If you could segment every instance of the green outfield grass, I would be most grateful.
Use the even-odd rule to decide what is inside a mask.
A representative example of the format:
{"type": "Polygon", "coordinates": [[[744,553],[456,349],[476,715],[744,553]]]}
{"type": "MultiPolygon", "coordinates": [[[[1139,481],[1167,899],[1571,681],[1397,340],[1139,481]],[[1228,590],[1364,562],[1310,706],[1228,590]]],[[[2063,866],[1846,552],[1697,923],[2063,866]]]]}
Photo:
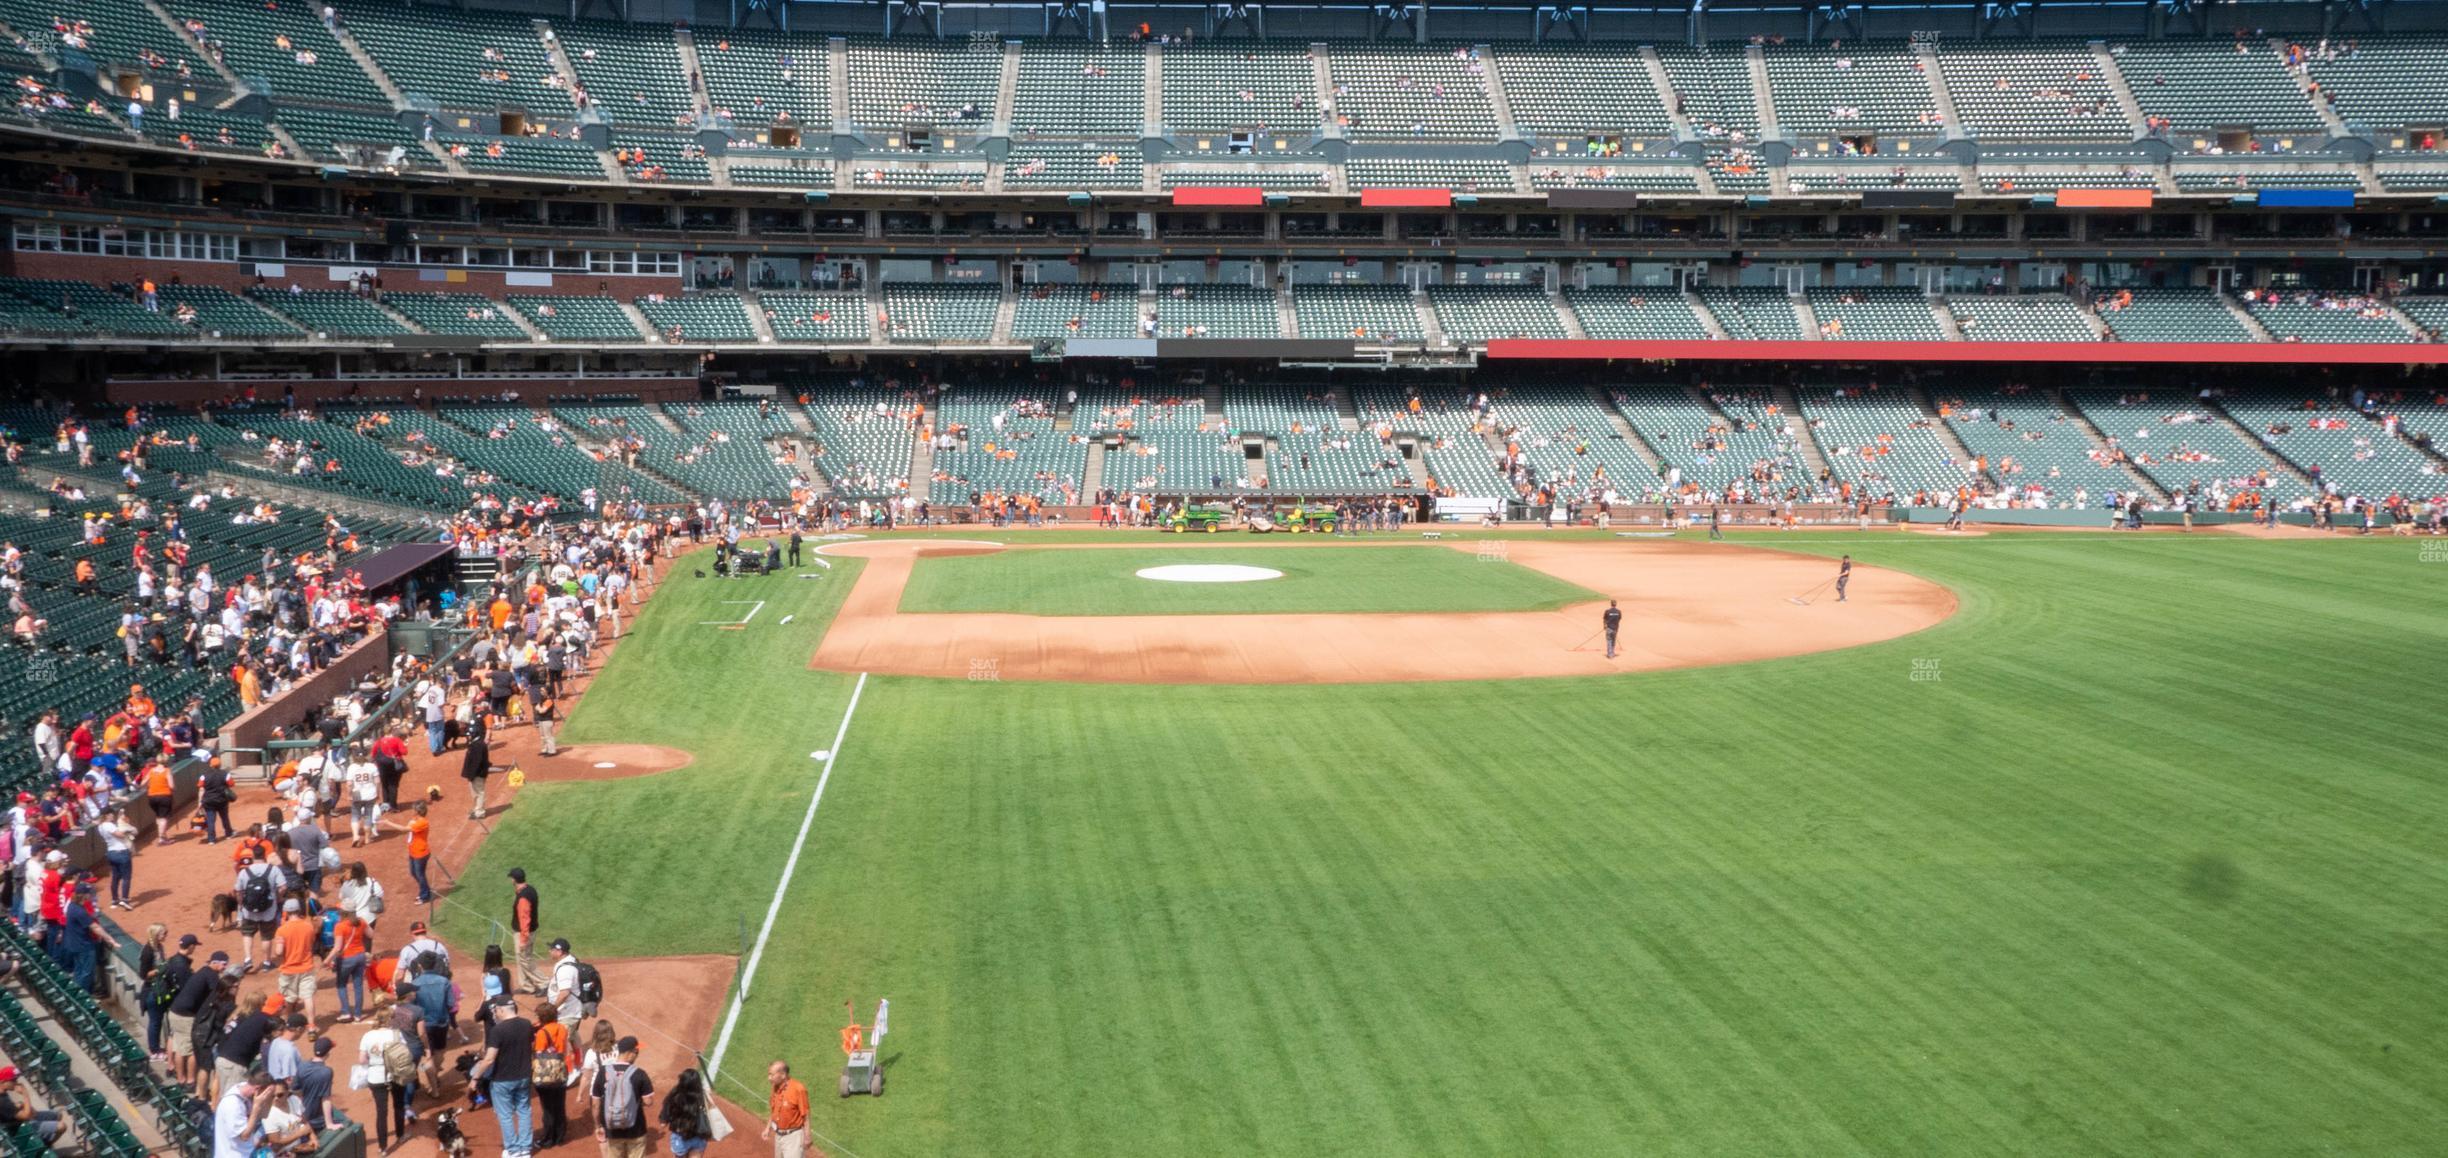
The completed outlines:
{"type": "MultiPolygon", "coordinates": [[[[2443,763],[2429,720],[2448,632],[2448,565],[2420,565],[2414,543],[2006,534],[1967,540],[1805,534],[1756,540],[1919,572],[1959,592],[1954,619],[1893,643],[1766,663],[1596,680],[1390,686],[1133,688],[875,679],[866,686],[725,1071],[746,1078],[776,1054],[829,1077],[843,999],[894,999],[888,1097],[818,1102],[815,1128],[864,1158],[956,1154],[1925,1154],[2405,1154],[2435,1152],[2448,1101],[2447,1019],[2433,976],[2448,899],[2443,763]]],[[[749,586],[685,582],[660,596],[570,726],[575,736],[691,746],[699,764],[659,778],[528,790],[482,854],[474,888],[489,912],[507,863],[547,873],[553,932],[622,952],[725,950],[763,915],[851,681],[805,667],[836,584],[770,582],[799,620],[736,633],[694,626],[749,586]]]]}
{"type": "Polygon", "coordinates": [[[1524,567],[1480,563],[1472,554],[1438,546],[1306,547],[1295,549],[1254,545],[1212,549],[1009,550],[982,555],[918,559],[899,607],[903,612],[1013,612],[1044,615],[1149,615],[1281,613],[1454,612],[1549,610],[1604,596],[1524,567]],[[1174,563],[1249,564],[1283,571],[1283,578],[1243,583],[1180,583],[1139,578],[1137,570],[1174,563]]]}

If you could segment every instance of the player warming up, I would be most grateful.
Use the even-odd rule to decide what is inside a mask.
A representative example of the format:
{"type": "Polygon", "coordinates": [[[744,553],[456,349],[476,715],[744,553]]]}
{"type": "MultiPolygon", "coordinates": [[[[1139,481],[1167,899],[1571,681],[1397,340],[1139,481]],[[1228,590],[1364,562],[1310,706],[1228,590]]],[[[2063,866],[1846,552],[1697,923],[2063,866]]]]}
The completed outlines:
{"type": "Polygon", "coordinates": [[[1618,632],[1622,619],[1622,613],[1616,601],[1610,600],[1609,606],[1602,614],[1603,631],[1606,643],[1606,657],[1610,659],[1615,658],[1618,632]]]}

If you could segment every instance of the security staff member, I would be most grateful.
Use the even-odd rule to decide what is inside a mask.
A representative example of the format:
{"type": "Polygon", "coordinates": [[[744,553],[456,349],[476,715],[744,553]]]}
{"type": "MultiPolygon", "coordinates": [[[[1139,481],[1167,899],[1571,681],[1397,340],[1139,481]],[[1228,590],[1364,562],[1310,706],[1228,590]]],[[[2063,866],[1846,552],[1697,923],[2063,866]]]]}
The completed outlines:
{"type": "Polygon", "coordinates": [[[1615,658],[1618,631],[1623,617],[1616,600],[1610,600],[1609,606],[1602,615],[1603,630],[1606,642],[1606,657],[1610,659],[1615,658]]]}

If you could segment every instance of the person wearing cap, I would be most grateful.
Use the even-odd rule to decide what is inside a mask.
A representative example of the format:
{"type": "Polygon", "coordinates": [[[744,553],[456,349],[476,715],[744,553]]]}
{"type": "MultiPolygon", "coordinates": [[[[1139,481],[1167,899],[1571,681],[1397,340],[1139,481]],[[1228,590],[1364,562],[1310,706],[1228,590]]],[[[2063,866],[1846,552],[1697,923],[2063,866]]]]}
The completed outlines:
{"type": "Polygon", "coordinates": [[[427,923],[420,919],[409,924],[409,938],[397,954],[394,974],[395,978],[404,979],[411,977],[420,958],[429,953],[436,957],[443,972],[447,973],[451,967],[448,947],[430,935],[427,923]]]}
{"type": "Polygon", "coordinates": [[[316,970],[319,960],[316,947],[320,929],[318,920],[306,914],[302,902],[292,897],[283,903],[284,918],[277,928],[275,939],[279,956],[277,980],[278,991],[290,1009],[302,1010],[305,1019],[312,1020],[315,1014],[316,970]]]}
{"type": "Polygon", "coordinates": [[[461,775],[467,781],[471,795],[470,819],[482,821],[487,817],[486,799],[487,778],[499,768],[491,762],[491,750],[485,727],[479,722],[472,726],[468,734],[463,756],[461,775]]]}
{"type": "Polygon", "coordinates": [[[646,1158],[649,1129],[648,1107],[652,1101],[653,1085],[650,1076],[637,1065],[639,1042],[635,1036],[623,1036],[616,1042],[614,1058],[597,1069],[591,1091],[598,1140],[608,1158],[646,1158]],[[619,1083],[629,1086],[628,1096],[617,1100],[608,1097],[619,1083]]]}
{"type": "Polygon", "coordinates": [[[335,1073],[327,1060],[338,1044],[329,1036],[321,1036],[310,1043],[311,1055],[299,1062],[290,1085],[299,1103],[303,1121],[318,1134],[333,1127],[330,1102],[335,1073]]]}
{"type": "MultiPolygon", "coordinates": [[[[227,953],[216,951],[201,965],[193,969],[181,983],[169,1006],[165,1019],[165,1045],[170,1056],[173,1075],[184,1086],[198,1081],[194,1032],[197,1018],[209,1004],[229,963],[227,953]]],[[[191,958],[197,939],[191,934],[182,937],[182,955],[191,958]]]]}
{"type": "Polygon", "coordinates": [[[523,868],[513,867],[506,874],[514,885],[513,908],[510,925],[514,938],[516,974],[516,987],[530,993],[541,992],[544,986],[544,979],[535,962],[533,952],[534,935],[540,926],[540,895],[529,882],[523,868]]]}
{"type": "Polygon", "coordinates": [[[46,1148],[55,1145],[64,1128],[64,1117],[58,1110],[35,1110],[16,1066],[0,1066],[0,1128],[21,1136],[29,1134],[46,1148]]]}
{"type": "Polygon", "coordinates": [[[500,1126],[504,1158],[527,1158],[532,1150],[532,1085],[536,1026],[520,1014],[514,1002],[499,1006],[485,1037],[485,1050],[475,1066],[469,1072],[470,1081],[483,1080],[500,1126]]]}
{"type": "Polygon", "coordinates": [[[265,1071],[274,1077],[285,1081],[294,1078],[302,1059],[297,1043],[302,1034],[311,1031],[310,1020],[293,1009],[280,1017],[272,1033],[264,1043],[262,1064],[265,1071]]]}
{"type": "Polygon", "coordinates": [[[594,1016],[597,1011],[594,1005],[581,999],[580,961],[573,955],[569,941],[564,938],[556,938],[547,946],[551,965],[546,997],[556,1008],[560,1020],[565,1024],[576,1025],[585,1017],[594,1016]]]}
{"type": "Polygon", "coordinates": [[[103,930],[96,916],[93,889],[90,881],[81,881],[74,886],[74,895],[64,903],[64,916],[59,950],[78,989],[88,993],[92,992],[100,962],[98,954],[117,945],[117,940],[103,930]]]}

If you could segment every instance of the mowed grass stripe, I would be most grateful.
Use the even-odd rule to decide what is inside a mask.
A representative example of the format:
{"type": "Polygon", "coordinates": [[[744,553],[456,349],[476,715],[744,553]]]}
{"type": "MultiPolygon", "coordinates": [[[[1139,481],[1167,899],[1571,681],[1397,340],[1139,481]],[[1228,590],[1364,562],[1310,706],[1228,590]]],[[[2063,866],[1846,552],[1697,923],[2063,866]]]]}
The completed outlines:
{"type": "Polygon", "coordinates": [[[2422,1151],[2448,1102],[2427,976],[2448,881],[2426,835],[2443,820],[2429,740],[2368,706],[2411,703],[2448,626],[2411,546],[1996,534],[1985,539],[1755,540],[1901,567],[1954,586],[1962,610],[1931,631],[1872,647],[1731,668],[1582,681],[1318,688],[1129,688],[874,681],[776,934],[776,952],[726,1069],[782,1053],[827,1073],[841,998],[894,997],[893,1096],[818,1106],[818,1127],[868,1158],[937,1153],[1983,1153],[2422,1151]],[[1938,659],[1938,682],[1911,683],[1911,660],[1938,659]]]}

